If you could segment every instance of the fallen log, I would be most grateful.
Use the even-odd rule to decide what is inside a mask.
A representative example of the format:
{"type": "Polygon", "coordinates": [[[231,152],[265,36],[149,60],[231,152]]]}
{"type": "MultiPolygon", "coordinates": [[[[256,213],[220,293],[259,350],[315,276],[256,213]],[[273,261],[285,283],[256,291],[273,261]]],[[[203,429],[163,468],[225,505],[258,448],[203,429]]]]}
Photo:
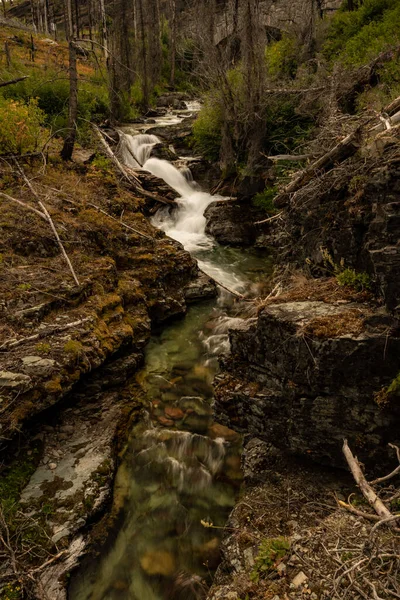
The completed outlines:
{"type": "Polygon", "coordinates": [[[0,82],[0,87],[3,87],[17,83],[26,79],[30,76],[27,75],[25,76],[20,77],[4,82],[0,82]]]}
{"type": "Polygon", "coordinates": [[[379,133],[380,132],[393,127],[394,126],[400,123],[400,111],[399,111],[394,114],[385,118],[380,117],[384,119],[379,124],[375,126],[368,130],[371,132],[379,133]],[[390,126],[389,128],[387,126],[386,122],[389,122],[390,126]]]}
{"type": "Polygon", "coordinates": [[[395,99],[389,104],[385,107],[384,108],[382,112],[387,114],[390,116],[400,110],[400,96],[395,99]]]}
{"type": "Polygon", "coordinates": [[[274,162],[287,161],[293,162],[306,160],[310,158],[315,158],[315,154],[305,154],[301,155],[274,155],[270,156],[264,155],[266,158],[274,162]]]}
{"type": "Polygon", "coordinates": [[[357,152],[361,144],[361,127],[359,126],[352,133],[348,135],[338,144],[333,148],[315,161],[300,173],[289,185],[284,188],[282,192],[275,197],[274,202],[275,206],[282,207],[288,204],[289,200],[288,196],[307,184],[311,179],[320,173],[332,168],[335,164],[343,161],[357,152]]]}

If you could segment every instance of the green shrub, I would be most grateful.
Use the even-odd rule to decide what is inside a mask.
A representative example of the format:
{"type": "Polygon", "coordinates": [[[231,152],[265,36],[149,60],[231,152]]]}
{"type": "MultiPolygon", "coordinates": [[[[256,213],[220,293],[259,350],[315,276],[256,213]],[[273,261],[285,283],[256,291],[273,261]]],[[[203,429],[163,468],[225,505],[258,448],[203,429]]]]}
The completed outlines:
{"type": "Polygon", "coordinates": [[[344,270],[336,274],[336,278],[339,285],[342,286],[352,287],[358,291],[368,290],[371,286],[371,279],[369,275],[365,272],[361,272],[357,273],[354,269],[349,268],[345,268],[344,270]]]}
{"type": "Polygon", "coordinates": [[[44,113],[38,106],[36,100],[32,99],[27,103],[9,99],[4,99],[0,97],[0,153],[22,154],[36,151],[41,148],[49,136],[49,132],[42,127],[45,117],[44,113]]]}
{"type": "Polygon", "coordinates": [[[323,49],[324,56],[329,60],[338,58],[345,64],[352,66],[362,65],[375,57],[379,53],[400,43],[400,6],[398,0],[366,0],[357,10],[350,12],[343,10],[339,11],[332,20],[327,36],[327,40],[323,49]]]}
{"type": "MultiPolygon", "coordinates": [[[[46,125],[50,127],[53,132],[58,131],[62,134],[67,126],[69,97],[69,82],[67,77],[55,71],[48,70],[44,73],[38,74],[3,90],[4,97],[29,103],[32,99],[36,99],[38,108],[43,112],[46,125]]],[[[78,135],[85,138],[89,125],[83,120],[96,121],[101,121],[109,116],[109,103],[107,86],[105,82],[98,83],[98,78],[94,77],[93,80],[79,82],[78,93],[78,135]]]]}
{"type": "Polygon", "coordinates": [[[315,121],[309,116],[305,116],[301,115],[296,112],[296,104],[293,100],[284,102],[275,100],[270,100],[266,106],[266,111],[265,115],[267,127],[266,128],[266,137],[264,143],[265,151],[269,154],[287,153],[294,150],[299,146],[303,144],[305,140],[309,138],[315,127],[315,121]]]}
{"type": "Polygon", "coordinates": [[[222,136],[221,137],[222,119],[222,112],[219,99],[214,96],[209,96],[205,101],[203,106],[193,126],[193,137],[195,150],[200,153],[206,158],[211,161],[216,161],[219,159],[222,136]]]}
{"type": "Polygon", "coordinates": [[[273,78],[284,77],[294,78],[298,67],[298,57],[299,49],[296,39],[287,35],[284,35],[281,40],[271,43],[266,46],[265,53],[268,75],[273,78]]]}
{"type": "Polygon", "coordinates": [[[271,215],[276,214],[277,210],[274,204],[273,200],[277,193],[277,188],[272,186],[271,188],[267,188],[262,192],[259,193],[254,196],[252,201],[254,206],[262,209],[271,215]]]}
{"type": "Polygon", "coordinates": [[[251,576],[252,581],[258,582],[260,576],[266,575],[269,571],[275,567],[279,562],[288,552],[290,548],[290,543],[288,539],[283,537],[276,538],[269,538],[262,541],[260,545],[258,554],[255,560],[255,564],[251,576]]]}

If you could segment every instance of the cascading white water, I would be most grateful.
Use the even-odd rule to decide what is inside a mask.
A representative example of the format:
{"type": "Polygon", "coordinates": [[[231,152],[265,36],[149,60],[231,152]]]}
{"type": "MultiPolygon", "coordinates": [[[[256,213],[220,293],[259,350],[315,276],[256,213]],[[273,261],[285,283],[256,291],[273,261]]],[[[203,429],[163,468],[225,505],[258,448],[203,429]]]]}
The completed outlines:
{"type": "Polygon", "coordinates": [[[122,162],[134,169],[141,168],[150,157],[152,148],[161,141],[155,135],[145,134],[141,134],[133,136],[120,131],[119,130],[120,139],[120,143],[118,148],[118,152],[121,158],[122,162]]]}
{"type": "MultiPolygon", "coordinates": [[[[212,237],[206,234],[206,220],[203,213],[212,202],[223,198],[199,191],[198,185],[183,172],[167,161],[150,156],[152,148],[161,141],[156,136],[143,134],[134,136],[127,134],[122,134],[119,151],[122,160],[129,166],[140,169],[139,161],[143,168],[164,181],[177,192],[178,196],[176,200],[177,208],[172,211],[168,208],[160,209],[152,219],[153,225],[162,230],[170,237],[182,243],[185,249],[195,256],[213,248],[215,243],[212,237]]],[[[243,290],[246,283],[231,270],[226,270],[210,258],[206,259],[198,257],[199,267],[217,281],[233,290],[243,290]]]]}

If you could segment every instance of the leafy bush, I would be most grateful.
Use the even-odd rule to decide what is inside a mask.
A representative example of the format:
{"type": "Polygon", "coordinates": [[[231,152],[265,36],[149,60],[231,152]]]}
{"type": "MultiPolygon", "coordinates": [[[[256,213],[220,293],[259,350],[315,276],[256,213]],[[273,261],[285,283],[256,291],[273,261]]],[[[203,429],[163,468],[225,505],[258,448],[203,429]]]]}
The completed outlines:
{"type": "Polygon", "coordinates": [[[298,66],[298,53],[299,49],[295,38],[287,35],[284,35],[281,40],[271,43],[266,46],[265,53],[268,74],[273,78],[284,77],[288,77],[293,78],[296,74],[298,66]]]}
{"type": "Polygon", "coordinates": [[[366,0],[357,10],[350,12],[343,10],[339,11],[332,20],[327,36],[327,40],[323,49],[324,56],[329,60],[339,58],[344,63],[353,66],[361,65],[375,57],[379,53],[400,43],[400,6],[398,0],[366,0]]]}
{"type": "Polygon", "coordinates": [[[264,147],[268,154],[277,154],[281,152],[285,153],[294,150],[306,140],[310,135],[315,126],[314,120],[309,116],[305,116],[301,115],[296,112],[296,105],[293,100],[284,102],[270,99],[266,107],[267,132],[264,147]]]}
{"type": "Polygon", "coordinates": [[[267,188],[262,192],[259,193],[254,196],[252,201],[254,206],[261,209],[265,210],[268,214],[272,215],[277,213],[277,210],[274,204],[273,200],[277,193],[277,187],[270,187],[272,188],[267,188]]]}
{"type": "Polygon", "coordinates": [[[193,126],[193,137],[195,150],[211,161],[217,161],[219,158],[222,136],[221,137],[222,117],[222,113],[219,100],[217,97],[210,95],[205,101],[203,106],[193,126]]]}
{"type": "Polygon", "coordinates": [[[346,286],[351,287],[359,291],[370,289],[371,285],[371,280],[368,274],[364,272],[357,273],[354,269],[347,268],[342,271],[336,274],[336,280],[340,286],[346,286]]]}
{"type": "Polygon", "coordinates": [[[32,99],[27,103],[14,100],[8,100],[0,97],[0,153],[5,153],[20,154],[34,152],[44,144],[49,135],[48,131],[42,127],[45,117],[44,113],[38,106],[36,100],[32,99]]]}
{"type": "MultiPolygon", "coordinates": [[[[3,90],[4,97],[29,103],[32,99],[36,99],[38,107],[44,114],[46,124],[54,131],[62,130],[67,127],[69,94],[69,82],[67,77],[53,70],[47,70],[46,73],[36,75],[3,90]]],[[[95,80],[79,82],[78,95],[78,127],[84,130],[88,128],[81,119],[97,121],[109,117],[109,104],[107,87],[104,82],[100,84],[95,80]]]]}
{"type": "Polygon", "coordinates": [[[279,562],[288,552],[290,548],[290,543],[288,539],[283,537],[279,537],[277,538],[271,538],[263,540],[260,545],[258,554],[255,560],[255,565],[251,574],[251,579],[256,582],[258,582],[259,578],[275,567],[279,562]]]}

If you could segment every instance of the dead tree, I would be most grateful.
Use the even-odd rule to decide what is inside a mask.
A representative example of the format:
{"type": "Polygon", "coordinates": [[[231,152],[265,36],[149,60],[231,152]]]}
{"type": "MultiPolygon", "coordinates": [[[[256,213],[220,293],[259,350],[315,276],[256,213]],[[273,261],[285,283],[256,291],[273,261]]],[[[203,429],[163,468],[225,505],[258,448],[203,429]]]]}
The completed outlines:
{"type": "Polygon", "coordinates": [[[69,101],[68,130],[61,153],[62,160],[71,160],[76,138],[78,106],[78,86],[77,63],[77,51],[76,40],[77,36],[76,27],[74,21],[72,6],[72,0],[65,0],[66,4],[67,23],[66,24],[67,37],[69,46],[69,86],[70,84],[69,101]]]}

